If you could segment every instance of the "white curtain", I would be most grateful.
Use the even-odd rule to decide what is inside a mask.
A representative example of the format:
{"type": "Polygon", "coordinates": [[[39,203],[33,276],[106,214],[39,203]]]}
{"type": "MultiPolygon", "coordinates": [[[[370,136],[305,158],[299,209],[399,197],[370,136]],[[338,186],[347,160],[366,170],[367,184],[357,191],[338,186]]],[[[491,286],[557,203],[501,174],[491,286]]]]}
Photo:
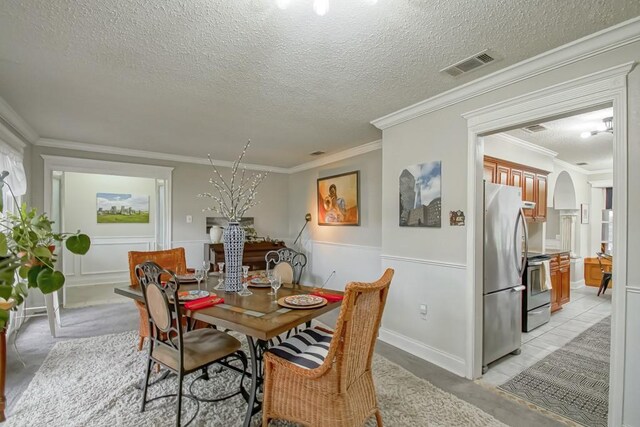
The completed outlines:
{"type": "Polygon", "coordinates": [[[26,176],[23,164],[23,155],[2,141],[0,141],[0,172],[5,171],[9,172],[9,175],[4,179],[9,184],[16,197],[26,194],[27,184],[26,176]]]}

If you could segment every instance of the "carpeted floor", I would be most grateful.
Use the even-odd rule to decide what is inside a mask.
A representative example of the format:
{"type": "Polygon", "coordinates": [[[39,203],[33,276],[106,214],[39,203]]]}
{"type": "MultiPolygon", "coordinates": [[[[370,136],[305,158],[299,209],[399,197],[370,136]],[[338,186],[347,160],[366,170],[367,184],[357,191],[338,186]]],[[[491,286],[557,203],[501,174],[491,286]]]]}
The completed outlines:
{"type": "MultiPolygon", "coordinates": [[[[132,344],[137,340],[134,332],[67,341],[56,344],[21,398],[8,422],[9,426],[137,426],[161,426],[174,424],[175,411],[174,398],[161,399],[149,404],[145,413],[139,413],[141,392],[133,386],[142,378],[146,357],[144,352],[137,352],[132,344]]],[[[504,426],[498,420],[472,405],[438,388],[377,354],[374,360],[374,370],[379,400],[385,423],[390,426],[504,426]]],[[[246,408],[244,400],[238,396],[224,402],[211,404],[201,403],[199,413],[192,426],[236,426],[241,424],[246,408]]],[[[238,377],[231,373],[225,372],[221,374],[214,374],[205,387],[193,387],[202,396],[237,385],[238,377]]],[[[175,379],[169,379],[150,388],[150,397],[175,392],[175,379]]],[[[182,417],[185,423],[195,411],[195,404],[185,399],[182,417]]],[[[185,391],[196,376],[192,375],[185,382],[185,391]]],[[[260,425],[260,416],[254,416],[254,425],[260,425]]],[[[280,426],[284,423],[271,423],[280,426]]]]}
{"type": "Polygon", "coordinates": [[[543,408],[583,425],[591,427],[607,426],[609,382],[610,344],[610,317],[607,317],[584,332],[567,344],[508,381],[499,388],[543,408]]]}

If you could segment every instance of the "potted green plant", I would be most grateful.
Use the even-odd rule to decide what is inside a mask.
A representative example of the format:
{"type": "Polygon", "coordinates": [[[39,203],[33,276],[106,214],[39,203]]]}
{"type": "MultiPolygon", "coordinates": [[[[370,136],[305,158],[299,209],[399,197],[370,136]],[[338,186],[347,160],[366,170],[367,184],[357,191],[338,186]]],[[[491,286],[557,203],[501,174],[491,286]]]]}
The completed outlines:
{"type": "MultiPolygon", "coordinates": [[[[72,233],[57,233],[52,230],[52,221],[44,214],[38,214],[35,209],[28,209],[24,203],[16,214],[8,213],[0,215],[0,408],[0,422],[4,420],[5,335],[10,316],[10,311],[17,309],[27,296],[30,288],[39,288],[45,295],[61,289],[65,281],[64,273],[56,269],[55,245],[64,243],[69,251],[82,256],[87,253],[91,244],[90,237],[80,232],[72,233]]],[[[5,180],[9,173],[4,170],[0,175],[0,190],[6,186],[17,207],[17,200],[10,186],[5,180]]],[[[0,198],[0,213],[3,209],[2,197],[0,198]]]]}

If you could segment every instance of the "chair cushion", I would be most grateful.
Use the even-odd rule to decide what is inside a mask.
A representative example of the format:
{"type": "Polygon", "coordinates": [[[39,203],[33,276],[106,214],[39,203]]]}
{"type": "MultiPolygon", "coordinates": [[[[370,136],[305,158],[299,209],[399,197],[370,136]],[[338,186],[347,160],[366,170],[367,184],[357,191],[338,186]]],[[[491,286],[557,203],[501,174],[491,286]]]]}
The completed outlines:
{"type": "MultiPolygon", "coordinates": [[[[214,329],[199,329],[183,334],[183,366],[185,371],[190,371],[212,363],[233,353],[241,347],[241,343],[236,339],[228,334],[214,329]]],[[[156,345],[152,354],[153,358],[173,369],[178,370],[178,351],[163,345],[156,345]]],[[[174,342],[177,342],[177,338],[174,338],[174,342]]]]}
{"type": "Polygon", "coordinates": [[[287,339],[278,345],[271,348],[268,351],[302,368],[313,369],[322,365],[327,355],[333,334],[327,331],[315,327],[306,329],[299,333],[287,339]]]}

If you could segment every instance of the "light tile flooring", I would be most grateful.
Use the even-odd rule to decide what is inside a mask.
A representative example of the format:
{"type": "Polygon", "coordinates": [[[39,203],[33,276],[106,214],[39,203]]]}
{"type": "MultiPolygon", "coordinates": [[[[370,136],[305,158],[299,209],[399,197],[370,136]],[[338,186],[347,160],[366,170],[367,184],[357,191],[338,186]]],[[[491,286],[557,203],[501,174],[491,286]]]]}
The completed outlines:
{"type": "Polygon", "coordinates": [[[564,305],[562,309],[552,314],[551,319],[548,323],[528,333],[522,333],[521,355],[508,355],[489,365],[489,370],[480,381],[495,386],[500,385],[567,343],[594,324],[611,314],[611,289],[607,290],[604,296],[596,297],[598,288],[590,287],[584,287],[571,290],[570,302],[564,305]]]}

